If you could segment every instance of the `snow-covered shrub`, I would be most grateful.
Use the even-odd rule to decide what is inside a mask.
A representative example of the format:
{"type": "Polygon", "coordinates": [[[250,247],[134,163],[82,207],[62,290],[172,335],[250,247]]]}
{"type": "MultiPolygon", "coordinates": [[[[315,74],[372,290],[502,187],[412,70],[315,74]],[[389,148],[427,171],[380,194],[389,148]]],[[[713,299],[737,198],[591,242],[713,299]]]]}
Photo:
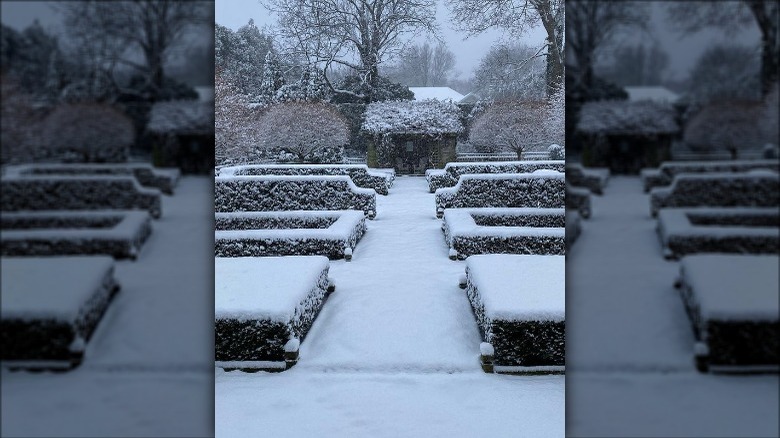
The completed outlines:
{"type": "Polygon", "coordinates": [[[90,175],[112,175],[116,176],[133,175],[142,186],[159,189],[164,193],[172,195],[180,175],[180,171],[175,168],[156,168],[149,164],[143,163],[123,163],[119,164],[46,164],[11,166],[6,169],[6,176],[20,175],[50,175],[54,176],[59,175],[83,176],[90,175]]]}
{"type": "Polygon", "coordinates": [[[35,110],[32,96],[28,95],[15,81],[9,78],[6,74],[1,74],[0,79],[0,117],[2,121],[0,125],[0,164],[29,162],[49,158],[45,153],[49,152],[39,147],[40,119],[35,110]]]}
{"type": "Polygon", "coordinates": [[[647,169],[642,175],[644,188],[646,192],[654,187],[667,186],[672,183],[675,176],[679,174],[688,173],[745,172],[756,169],[766,169],[776,171],[780,171],[780,162],[773,159],[765,160],[737,160],[701,161],[679,162],[674,161],[664,162],[654,173],[651,169],[647,169]]]}
{"type": "Polygon", "coordinates": [[[275,175],[283,176],[306,175],[348,175],[357,187],[374,189],[378,194],[387,195],[389,188],[392,183],[392,176],[386,172],[373,171],[365,165],[342,165],[335,164],[331,165],[249,165],[221,168],[219,176],[252,176],[275,175]]]}
{"type": "Polygon", "coordinates": [[[37,213],[31,212],[13,213],[5,212],[0,219],[2,231],[0,238],[3,256],[78,255],[89,255],[102,254],[120,258],[135,258],[152,230],[149,216],[146,212],[132,211],[61,212],[47,212],[37,213]]]}
{"type": "Polygon", "coordinates": [[[498,366],[519,367],[562,367],[565,363],[565,286],[563,276],[565,264],[563,255],[519,255],[493,254],[471,256],[466,261],[467,286],[466,293],[476,317],[483,340],[494,347],[494,364],[498,366]],[[544,310],[533,310],[518,304],[525,302],[545,302],[544,310]],[[502,289],[500,285],[513,285],[502,289]],[[519,297],[508,300],[507,296],[519,297]],[[551,275],[540,275],[541,271],[551,275]]]}
{"type": "Polygon", "coordinates": [[[547,150],[550,160],[565,160],[565,152],[562,146],[557,144],[553,144],[548,146],[547,150]]]}
{"type": "Polygon", "coordinates": [[[70,368],[80,365],[85,347],[119,287],[114,278],[114,260],[110,257],[102,256],[87,257],[25,257],[0,259],[0,271],[15,273],[14,281],[16,287],[3,289],[4,306],[0,323],[0,332],[3,342],[2,361],[24,361],[27,368],[70,368]],[[52,294],[57,295],[58,309],[52,310],[51,304],[44,306],[40,304],[50,302],[52,294]],[[78,279],[84,282],[74,281],[73,271],[79,273],[78,279]],[[57,285],[56,291],[51,289],[51,285],[57,285]]]}
{"type": "Polygon", "coordinates": [[[36,210],[90,210],[113,209],[137,209],[148,210],[154,219],[161,216],[161,194],[159,190],[142,187],[134,177],[128,176],[29,176],[14,178],[3,178],[1,182],[3,195],[2,210],[7,211],[36,210]]]}
{"type": "Polygon", "coordinates": [[[563,173],[552,171],[543,171],[534,173],[514,174],[480,174],[464,175],[454,187],[438,189],[435,194],[437,217],[442,217],[444,209],[451,208],[499,207],[559,208],[564,206],[565,180],[563,173]]]}
{"type": "Polygon", "coordinates": [[[576,131],[589,135],[602,135],[612,133],[623,133],[630,132],[638,135],[642,134],[653,135],[675,134],[680,130],[676,118],[676,111],[671,104],[651,101],[632,101],[609,100],[587,102],[582,105],[576,131]]]}
{"type": "Polygon", "coordinates": [[[780,260],[777,255],[707,254],[686,256],[680,262],[680,292],[692,325],[696,340],[704,344],[696,353],[703,354],[701,371],[706,371],[708,366],[717,366],[720,371],[730,369],[743,372],[753,367],[759,369],[776,368],[780,360],[780,326],[777,295],[780,260]]]}
{"type": "Polygon", "coordinates": [[[43,122],[42,131],[42,146],[50,150],[52,155],[65,162],[125,162],[129,157],[129,149],[134,140],[135,130],[132,120],[121,111],[109,105],[90,103],[60,105],[49,114],[43,122]]]}
{"type": "Polygon", "coordinates": [[[687,254],[702,253],[758,253],[777,254],[780,249],[780,235],[777,230],[780,225],[780,210],[776,208],[707,208],[698,207],[691,209],[665,208],[660,210],[658,216],[658,231],[666,258],[678,258],[687,254]]]}
{"type": "Polygon", "coordinates": [[[564,255],[565,248],[564,209],[506,208],[476,208],[474,209],[447,209],[444,214],[443,229],[445,239],[457,258],[461,260],[476,254],[545,254],[564,255]]]}
{"type": "Polygon", "coordinates": [[[232,165],[250,162],[257,162],[262,159],[265,151],[258,147],[259,140],[258,117],[265,106],[261,105],[250,106],[248,97],[240,93],[236,87],[221,76],[216,74],[215,82],[214,118],[215,140],[215,161],[217,165],[232,165]]]}
{"type": "Polygon", "coordinates": [[[376,212],[376,194],[374,190],[358,188],[348,176],[239,176],[235,177],[215,177],[215,212],[315,210],[362,210],[371,220],[376,212]]]}
{"type": "Polygon", "coordinates": [[[293,338],[303,340],[323,305],[329,283],[328,275],[329,263],[327,258],[316,256],[290,257],[231,258],[215,258],[215,274],[217,278],[237,278],[236,282],[220,282],[215,293],[215,357],[218,366],[226,368],[271,368],[277,371],[285,369],[284,359],[285,345],[293,338]],[[264,302],[262,297],[274,297],[272,302],[264,302]],[[275,367],[267,362],[277,362],[279,366],[275,367]],[[246,293],[246,288],[251,288],[254,293],[246,293]]]}
{"type": "Polygon", "coordinates": [[[609,170],[602,170],[604,171],[587,169],[578,163],[572,163],[566,165],[567,184],[574,186],[587,188],[593,193],[599,195],[603,194],[603,189],[606,184],[609,170]]]}
{"type": "Polygon", "coordinates": [[[526,161],[483,162],[457,163],[455,162],[447,163],[444,170],[452,176],[453,184],[457,182],[461,175],[473,174],[524,173],[531,173],[540,170],[547,169],[562,172],[566,169],[564,160],[528,160],[526,161]]]}
{"type": "Polygon", "coordinates": [[[361,212],[351,210],[334,212],[315,211],[228,213],[216,213],[215,253],[216,257],[250,257],[300,255],[322,255],[334,259],[344,258],[348,249],[354,248],[366,230],[365,217],[361,212]]]}
{"type": "Polygon", "coordinates": [[[259,132],[258,139],[262,148],[280,150],[296,155],[298,162],[307,163],[341,163],[343,159],[344,146],[349,142],[349,133],[346,120],[336,108],[329,104],[308,102],[290,102],[271,106],[259,120],[259,132]]]}
{"type": "Polygon", "coordinates": [[[543,150],[544,146],[549,144],[553,141],[546,127],[547,108],[545,101],[525,101],[523,102],[502,102],[493,104],[482,115],[475,119],[471,126],[469,141],[474,145],[478,152],[486,153],[503,152],[515,152],[520,160],[522,152],[543,150]]]}
{"type": "Polygon", "coordinates": [[[571,248],[581,233],[582,229],[581,222],[581,218],[578,212],[569,210],[570,211],[566,211],[565,220],[566,248],[567,252],[571,248]]]}
{"type": "Polygon", "coordinates": [[[364,75],[354,74],[349,74],[336,84],[336,88],[341,92],[336,94],[331,100],[335,103],[365,103],[381,101],[402,100],[414,100],[414,94],[405,86],[401,84],[393,82],[382,76],[377,78],[377,86],[372,85],[366,81],[364,75]]]}
{"type": "Polygon", "coordinates": [[[457,182],[457,180],[453,179],[452,176],[443,169],[427,169],[426,172],[426,179],[428,183],[429,187],[429,192],[434,194],[437,189],[446,187],[450,187],[454,186],[457,182]]]}
{"type": "Polygon", "coordinates": [[[589,218],[591,214],[591,205],[590,192],[588,189],[580,187],[574,187],[567,184],[566,191],[566,209],[577,211],[582,218],[589,218]]]}
{"type": "Polygon", "coordinates": [[[436,137],[447,134],[458,134],[464,129],[460,121],[460,109],[450,101],[442,101],[430,99],[421,101],[399,101],[375,102],[368,105],[364,115],[364,121],[361,129],[366,133],[377,136],[397,134],[421,134],[436,137]]]}
{"type": "Polygon", "coordinates": [[[746,173],[727,173],[683,174],[677,175],[669,187],[659,187],[652,189],[650,193],[651,214],[654,218],[660,209],[668,207],[724,206],[738,206],[771,207],[780,205],[780,200],[777,196],[780,185],[780,179],[777,172],[766,170],[756,170],[746,173]]]}

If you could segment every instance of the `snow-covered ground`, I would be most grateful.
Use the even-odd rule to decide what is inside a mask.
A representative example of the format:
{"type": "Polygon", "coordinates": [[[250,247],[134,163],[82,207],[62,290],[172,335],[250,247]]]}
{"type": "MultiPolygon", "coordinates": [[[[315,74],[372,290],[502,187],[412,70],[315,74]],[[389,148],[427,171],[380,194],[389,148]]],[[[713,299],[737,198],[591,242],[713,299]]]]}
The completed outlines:
{"type": "Polygon", "coordinates": [[[269,436],[297,437],[302,436],[334,437],[355,436],[386,437],[436,436],[461,437],[486,436],[510,436],[559,437],[564,435],[564,376],[508,376],[483,374],[478,360],[480,335],[465,292],[458,287],[458,276],[464,272],[465,263],[448,260],[448,248],[435,213],[434,195],[429,193],[424,177],[398,177],[388,196],[377,197],[377,219],[368,222],[368,230],[356,247],[353,262],[331,261],[330,276],[337,285],[302,345],[297,366],[283,373],[247,373],[216,370],[215,411],[216,437],[269,436]]]}
{"type": "Polygon", "coordinates": [[[87,347],[83,365],[74,371],[57,374],[2,371],[1,436],[154,436],[213,436],[213,422],[210,414],[213,408],[213,238],[213,204],[208,194],[213,192],[213,179],[201,177],[184,177],[173,195],[163,197],[163,214],[161,219],[153,221],[153,232],[141,250],[137,261],[116,261],[116,276],[122,287],[87,347]]]}
{"type": "Polygon", "coordinates": [[[639,178],[615,176],[611,178],[603,197],[592,196],[592,218],[582,221],[582,234],[567,255],[567,414],[566,429],[568,436],[729,436],[779,436],[780,380],[777,375],[723,375],[701,374],[695,370],[693,359],[693,334],[680,297],[673,284],[679,272],[679,262],[664,260],[654,221],[650,216],[648,195],[643,194],[639,178]]]}

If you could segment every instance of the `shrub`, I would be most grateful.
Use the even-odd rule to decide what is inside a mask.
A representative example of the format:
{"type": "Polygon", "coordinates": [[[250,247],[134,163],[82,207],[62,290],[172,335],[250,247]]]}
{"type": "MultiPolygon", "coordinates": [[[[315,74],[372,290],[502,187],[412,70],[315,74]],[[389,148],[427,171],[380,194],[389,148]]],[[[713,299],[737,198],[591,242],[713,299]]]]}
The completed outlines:
{"type": "Polygon", "coordinates": [[[42,130],[42,146],[50,151],[52,156],[66,162],[117,162],[128,161],[130,146],[134,142],[135,132],[133,121],[121,111],[109,105],[93,103],[62,104],[44,119],[42,130]]]}
{"type": "Polygon", "coordinates": [[[344,147],[349,141],[349,133],[346,120],[334,106],[323,103],[301,102],[290,102],[272,106],[261,118],[259,122],[259,133],[258,138],[263,148],[269,150],[275,149],[294,154],[300,163],[341,163],[343,159],[344,147]]]}

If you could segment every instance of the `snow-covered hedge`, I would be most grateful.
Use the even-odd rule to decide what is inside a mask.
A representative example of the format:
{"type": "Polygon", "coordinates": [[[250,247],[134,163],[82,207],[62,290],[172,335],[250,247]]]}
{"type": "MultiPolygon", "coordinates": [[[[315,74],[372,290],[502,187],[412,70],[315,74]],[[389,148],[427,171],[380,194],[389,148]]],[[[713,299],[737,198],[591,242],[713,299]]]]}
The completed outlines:
{"type": "Polygon", "coordinates": [[[776,372],[780,366],[780,307],[778,303],[780,268],[780,258],[776,255],[754,255],[709,254],[687,256],[682,259],[680,269],[680,292],[692,324],[697,341],[694,352],[699,371],[727,372],[764,371],[768,369],[776,372]]]}
{"type": "Polygon", "coordinates": [[[581,217],[586,219],[590,217],[591,213],[591,201],[590,197],[591,193],[587,188],[567,186],[566,189],[566,208],[570,210],[574,210],[578,212],[581,217]]]}
{"type": "Polygon", "coordinates": [[[574,211],[567,211],[565,215],[566,245],[567,252],[571,248],[581,234],[581,218],[578,212],[574,211]]]}
{"type": "Polygon", "coordinates": [[[588,189],[593,193],[599,195],[603,195],[603,189],[606,185],[610,174],[609,170],[604,168],[598,169],[586,169],[579,163],[572,163],[566,165],[567,184],[574,186],[584,187],[588,189]]]}
{"type": "Polygon", "coordinates": [[[68,210],[139,209],[148,210],[152,217],[157,218],[161,217],[161,194],[159,190],[142,187],[133,176],[112,176],[90,175],[88,176],[28,176],[3,178],[0,183],[3,195],[2,210],[7,211],[34,210],[68,210]]]}
{"type": "Polygon", "coordinates": [[[441,218],[445,209],[450,208],[520,207],[535,208],[558,208],[564,206],[565,184],[565,175],[560,172],[544,170],[531,173],[509,174],[481,174],[463,175],[454,187],[438,189],[435,194],[437,217],[441,218]]]}
{"type": "Polygon", "coordinates": [[[766,170],[754,170],[746,173],[725,173],[683,174],[677,175],[669,187],[655,188],[650,191],[651,215],[655,217],[659,209],[668,207],[729,206],[740,206],[771,207],[780,205],[780,199],[777,195],[780,188],[780,179],[777,172],[766,170]]]}
{"type": "Polygon", "coordinates": [[[500,371],[500,367],[510,367],[504,371],[520,371],[535,367],[556,367],[562,369],[565,363],[565,257],[553,255],[475,255],[466,260],[466,292],[475,315],[484,342],[492,344],[496,371],[500,371]]]}
{"type": "MultiPolygon", "coordinates": [[[[543,170],[547,169],[561,172],[565,172],[565,161],[561,160],[527,160],[523,161],[474,162],[451,162],[446,164],[444,170],[451,176],[449,180],[442,178],[436,184],[445,184],[449,181],[449,185],[440,187],[452,187],[457,183],[461,175],[472,174],[520,173],[531,173],[537,170],[543,170]]],[[[434,188],[431,192],[435,192],[434,188]]]]}
{"type": "Polygon", "coordinates": [[[436,190],[440,188],[452,187],[458,182],[452,178],[452,176],[443,169],[427,169],[425,174],[429,187],[430,193],[435,193],[436,190]]]}
{"type": "Polygon", "coordinates": [[[676,175],[686,173],[712,173],[735,172],[745,172],[756,169],[767,169],[776,171],[780,171],[780,160],[769,160],[701,161],[671,162],[664,162],[656,169],[644,169],[641,175],[645,192],[649,192],[652,188],[657,187],[670,185],[676,175]]]}
{"type": "Polygon", "coordinates": [[[128,258],[135,259],[143,244],[152,231],[151,220],[147,212],[137,211],[92,211],[86,212],[56,211],[34,212],[3,213],[0,217],[2,256],[81,255],[105,254],[118,258],[128,258]]]}
{"type": "Polygon", "coordinates": [[[180,176],[180,171],[176,168],[156,168],[146,163],[113,163],[109,164],[41,164],[12,166],[7,168],[6,176],[23,176],[32,175],[36,176],[53,175],[71,175],[75,176],[98,175],[109,175],[113,176],[132,175],[137,179],[142,186],[159,189],[164,193],[172,195],[180,176]]]}
{"type": "Polygon", "coordinates": [[[376,192],[371,189],[357,188],[349,176],[234,176],[234,177],[215,177],[215,212],[222,212],[313,210],[361,210],[372,220],[376,215],[376,192]]]}
{"type": "Polygon", "coordinates": [[[274,175],[283,176],[306,175],[348,175],[357,187],[373,189],[378,193],[386,196],[395,176],[385,172],[371,170],[365,165],[339,165],[335,164],[315,165],[269,165],[247,165],[220,168],[219,176],[259,176],[274,175]]]}
{"type": "Polygon", "coordinates": [[[658,231],[666,258],[678,258],[687,254],[702,253],[757,253],[777,254],[780,250],[780,208],[741,208],[737,207],[711,208],[697,208],[679,208],[661,209],[658,214],[658,231]]]}
{"type": "Polygon", "coordinates": [[[228,369],[249,368],[281,371],[285,368],[285,346],[292,341],[303,341],[324,302],[329,284],[328,274],[329,264],[327,257],[317,256],[289,256],[285,257],[265,257],[215,258],[215,275],[217,279],[215,294],[215,358],[218,366],[228,369]]]}
{"type": "Polygon", "coordinates": [[[442,226],[447,244],[450,248],[450,257],[462,260],[474,254],[528,254],[561,255],[565,254],[564,209],[510,208],[485,208],[463,209],[446,209],[442,226]]]}
{"type": "Polygon", "coordinates": [[[114,278],[114,260],[109,256],[41,257],[4,257],[0,259],[2,306],[0,322],[0,341],[3,347],[0,351],[0,358],[4,366],[24,368],[69,369],[81,363],[86,345],[119,287],[114,278]]]}
{"type": "Polygon", "coordinates": [[[399,134],[422,134],[434,136],[446,134],[457,134],[463,131],[460,109],[453,102],[433,100],[424,100],[422,101],[383,101],[371,103],[367,106],[361,130],[372,135],[399,134]]]}
{"type": "Polygon", "coordinates": [[[319,211],[268,212],[232,213],[216,213],[215,253],[216,257],[229,257],[303,255],[322,255],[332,259],[351,258],[351,253],[366,230],[365,217],[363,213],[353,210],[327,212],[319,211]]]}

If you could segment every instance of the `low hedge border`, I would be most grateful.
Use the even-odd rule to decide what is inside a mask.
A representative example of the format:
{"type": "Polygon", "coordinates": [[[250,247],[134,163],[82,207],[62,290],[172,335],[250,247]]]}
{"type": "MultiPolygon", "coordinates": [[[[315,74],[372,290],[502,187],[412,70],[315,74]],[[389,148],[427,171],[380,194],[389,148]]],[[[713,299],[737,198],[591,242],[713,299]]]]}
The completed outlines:
{"type": "Polygon", "coordinates": [[[373,170],[364,165],[339,165],[335,164],[311,165],[301,164],[303,165],[246,165],[220,168],[219,176],[336,176],[345,175],[350,177],[356,186],[369,189],[374,189],[378,194],[387,195],[394,179],[394,175],[387,172],[373,170]]]}
{"type": "Polygon", "coordinates": [[[216,257],[244,257],[296,255],[322,255],[332,259],[352,259],[352,252],[366,230],[365,216],[360,211],[346,210],[345,211],[319,212],[304,211],[286,212],[216,213],[215,252],[216,257]]]}
{"type": "Polygon", "coordinates": [[[574,187],[566,186],[566,208],[570,210],[577,211],[582,218],[590,218],[591,214],[591,194],[589,190],[581,187],[574,187]]]}
{"type": "Polygon", "coordinates": [[[483,209],[449,209],[445,211],[442,227],[447,244],[450,248],[450,258],[463,260],[472,255],[479,254],[547,254],[564,255],[565,251],[564,209],[548,209],[518,208],[496,209],[487,208],[483,209]]]}
{"type": "Polygon", "coordinates": [[[80,255],[109,255],[118,259],[127,258],[136,259],[141,248],[152,231],[151,220],[148,213],[140,211],[44,211],[39,212],[5,213],[0,217],[0,239],[3,256],[80,255]]]}
{"type": "Polygon", "coordinates": [[[706,161],[664,162],[656,169],[649,169],[643,170],[641,174],[644,191],[648,192],[656,187],[667,186],[672,183],[676,175],[688,173],[723,173],[727,172],[736,173],[745,172],[756,169],[765,169],[772,170],[776,172],[780,171],[780,162],[777,160],[722,160],[720,161],[706,161]]]}
{"type": "Polygon", "coordinates": [[[215,178],[215,212],[272,211],[313,210],[361,210],[372,220],[376,215],[376,192],[371,189],[357,188],[348,176],[237,176],[215,178]]]}
{"type": "Polygon", "coordinates": [[[704,253],[777,254],[780,250],[780,234],[777,230],[780,226],[780,208],[679,208],[663,209],[659,210],[657,229],[666,259],[676,259],[687,254],[704,253]]]}
{"type": "Polygon", "coordinates": [[[5,305],[0,322],[0,337],[3,347],[0,351],[0,360],[3,366],[14,369],[73,369],[82,362],[86,345],[115,295],[120,289],[114,277],[114,264],[111,258],[103,256],[83,257],[55,257],[43,259],[19,258],[2,258],[3,272],[16,273],[3,276],[3,302],[8,303],[12,301],[11,294],[18,293],[42,295],[40,299],[34,299],[23,309],[10,309],[5,305]],[[41,290],[39,281],[34,278],[43,272],[49,280],[53,277],[65,288],[92,288],[79,304],[77,309],[63,309],[60,315],[54,315],[35,306],[43,300],[46,293],[65,293],[61,290],[41,290]],[[74,280],[68,271],[79,272],[81,279],[88,279],[88,284],[76,285],[72,284],[74,280]]]}
{"type": "Polygon", "coordinates": [[[492,207],[507,208],[511,207],[528,208],[559,208],[564,206],[565,184],[565,174],[554,171],[538,171],[533,173],[513,174],[475,174],[462,176],[454,187],[438,189],[435,194],[437,218],[443,217],[444,210],[450,208],[485,208],[492,207]]]}
{"type": "Polygon", "coordinates": [[[2,211],[50,210],[96,210],[117,209],[121,210],[136,209],[146,210],[155,218],[161,217],[161,194],[159,190],[142,187],[134,177],[126,176],[36,176],[3,178],[0,184],[3,194],[2,211]]]}
{"type": "Polygon", "coordinates": [[[133,175],[143,187],[158,188],[162,193],[172,195],[180,177],[180,171],[176,168],[158,168],[146,163],[112,163],[110,164],[38,164],[10,166],[7,172],[7,176],[82,176],[93,175],[116,176],[133,175]]]}
{"type": "Polygon", "coordinates": [[[582,231],[581,218],[578,212],[574,211],[567,211],[565,215],[566,245],[567,252],[573,245],[579,237],[582,231]]]}
{"type": "Polygon", "coordinates": [[[756,170],[745,173],[682,174],[676,176],[670,187],[655,188],[650,191],[650,211],[652,217],[656,217],[657,213],[661,208],[676,207],[697,207],[701,206],[716,207],[734,207],[738,206],[755,207],[774,207],[780,205],[780,199],[776,196],[780,188],[780,179],[777,172],[763,170],[756,170]]]}
{"type": "Polygon", "coordinates": [[[584,167],[578,163],[566,164],[566,181],[568,185],[587,188],[591,193],[602,196],[604,187],[606,186],[609,176],[609,169],[589,169],[584,167]]]}
{"type": "MultiPolygon", "coordinates": [[[[286,353],[290,352],[289,343],[296,340],[302,343],[324,303],[330,283],[328,276],[329,266],[325,257],[298,257],[298,259],[309,259],[304,278],[313,270],[319,271],[308,292],[300,301],[283,316],[253,315],[253,311],[249,310],[240,316],[224,312],[217,306],[215,314],[215,358],[217,365],[229,369],[262,369],[270,371],[280,371],[288,367],[286,353]]],[[[220,261],[235,260],[239,264],[251,261],[257,265],[255,272],[246,276],[248,281],[254,281],[263,277],[263,269],[277,270],[291,267],[288,262],[292,257],[276,258],[263,258],[225,259],[217,258],[216,271],[218,280],[225,267],[220,261]]],[[[289,271],[289,276],[294,277],[302,273],[295,269],[299,264],[289,271]]],[[[282,285],[277,285],[279,293],[291,293],[282,285]]]]}

